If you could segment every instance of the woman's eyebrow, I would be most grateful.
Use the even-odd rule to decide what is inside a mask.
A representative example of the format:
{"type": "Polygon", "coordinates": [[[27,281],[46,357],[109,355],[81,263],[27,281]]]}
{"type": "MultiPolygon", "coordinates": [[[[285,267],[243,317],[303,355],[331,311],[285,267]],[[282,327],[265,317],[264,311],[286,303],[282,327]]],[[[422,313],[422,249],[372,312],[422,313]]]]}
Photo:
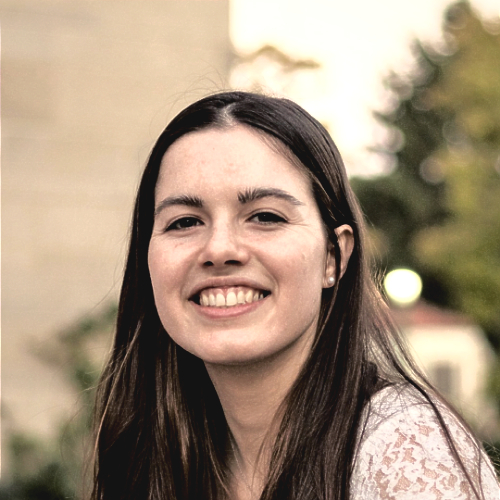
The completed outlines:
{"type": "MultiPolygon", "coordinates": [[[[238,192],[238,199],[240,203],[245,204],[267,197],[275,197],[286,201],[294,205],[305,205],[302,202],[289,193],[279,188],[265,188],[248,188],[243,192],[238,192]]],[[[189,206],[191,207],[202,208],[204,204],[202,199],[198,196],[186,195],[176,195],[174,196],[170,196],[162,200],[155,209],[154,215],[155,217],[163,210],[167,207],[175,205],[189,206]]]]}
{"type": "Polygon", "coordinates": [[[267,197],[274,197],[282,199],[294,205],[305,205],[302,202],[289,193],[281,189],[277,188],[270,188],[263,187],[259,188],[248,188],[243,192],[238,193],[238,198],[239,202],[243,204],[248,203],[267,197]]]}
{"type": "Polygon", "coordinates": [[[186,195],[177,195],[168,197],[162,200],[155,209],[154,213],[155,217],[164,209],[169,206],[176,205],[180,205],[200,208],[203,207],[203,203],[202,199],[196,196],[186,195]]]}

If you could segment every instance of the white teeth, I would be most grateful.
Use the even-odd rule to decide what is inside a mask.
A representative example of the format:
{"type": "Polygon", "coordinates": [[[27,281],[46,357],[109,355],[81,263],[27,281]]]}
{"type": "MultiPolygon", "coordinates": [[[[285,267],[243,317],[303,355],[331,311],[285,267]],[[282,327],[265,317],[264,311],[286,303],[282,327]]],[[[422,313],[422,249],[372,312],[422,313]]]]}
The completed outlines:
{"type": "Polygon", "coordinates": [[[213,290],[211,291],[206,290],[200,293],[199,300],[199,305],[207,307],[232,307],[237,305],[248,304],[264,299],[264,293],[256,290],[240,289],[243,287],[232,287],[225,291],[219,292],[213,290]]]}
{"type": "Polygon", "coordinates": [[[226,301],[224,295],[223,295],[219,293],[216,296],[216,304],[214,304],[218,307],[221,307],[226,305],[226,301]]]}
{"type": "Polygon", "coordinates": [[[226,301],[226,306],[232,306],[237,304],[237,298],[235,293],[234,292],[230,292],[227,294],[226,301]]]}

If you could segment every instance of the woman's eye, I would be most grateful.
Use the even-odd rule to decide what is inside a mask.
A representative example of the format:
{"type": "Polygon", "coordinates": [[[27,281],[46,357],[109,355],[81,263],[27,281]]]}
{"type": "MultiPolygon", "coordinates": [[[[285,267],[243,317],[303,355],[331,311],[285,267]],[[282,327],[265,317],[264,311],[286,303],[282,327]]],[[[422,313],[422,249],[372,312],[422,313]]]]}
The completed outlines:
{"type": "Polygon", "coordinates": [[[177,230],[187,229],[196,226],[201,225],[201,221],[198,219],[194,217],[185,217],[178,219],[169,225],[166,229],[166,231],[177,230]]]}
{"type": "Polygon", "coordinates": [[[265,224],[269,224],[286,222],[286,220],[282,217],[274,213],[270,212],[261,212],[252,216],[250,220],[253,220],[259,222],[257,223],[265,224]]]}

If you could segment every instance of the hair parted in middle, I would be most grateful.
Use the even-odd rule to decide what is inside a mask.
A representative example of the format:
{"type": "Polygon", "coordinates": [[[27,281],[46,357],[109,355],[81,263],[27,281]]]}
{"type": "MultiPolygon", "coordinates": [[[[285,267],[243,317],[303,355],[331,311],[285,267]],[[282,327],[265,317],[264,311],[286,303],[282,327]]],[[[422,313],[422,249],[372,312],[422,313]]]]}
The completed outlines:
{"type": "Polygon", "coordinates": [[[370,397],[384,383],[403,378],[422,391],[425,384],[407,356],[388,315],[387,308],[374,284],[364,250],[364,224],[360,208],[349,184],[341,157],[329,134],[321,124],[292,101],[243,92],[223,92],[202,99],[186,108],[171,121],[154,146],[141,181],[134,210],[130,245],[120,300],[115,343],[99,389],[96,419],[98,427],[97,452],[99,457],[93,500],[150,498],[193,499],[214,499],[224,497],[228,476],[227,462],[229,431],[219,400],[202,361],[176,345],[162,326],[155,307],[147,259],[154,218],[155,189],[163,157],[170,146],[182,136],[209,128],[250,127],[308,176],[336,262],[336,284],[324,289],[316,337],[310,354],[281,408],[267,484],[260,498],[268,500],[332,498],[347,499],[362,412],[370,397]],[[344,275],[340,280],[340,251],[335,230],[345,223],[353,229],[354,248],[344,275]]]}

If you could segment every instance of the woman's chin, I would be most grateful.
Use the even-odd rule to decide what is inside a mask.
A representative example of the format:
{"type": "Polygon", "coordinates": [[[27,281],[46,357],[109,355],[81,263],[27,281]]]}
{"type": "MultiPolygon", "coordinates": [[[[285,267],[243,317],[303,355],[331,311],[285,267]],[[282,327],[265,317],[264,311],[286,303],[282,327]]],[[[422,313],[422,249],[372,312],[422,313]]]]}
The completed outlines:
{"type": "Polygon", "coordinates": [[[247,350],[232,349],[231,351],[218,352],[206,353],[199,357],[203,360],[206,365],[235,366],[245,366],[257,364],[263,362],[270,357],[262,353],[258,353],[250,352],[247,350]]]}
{"type": "Polygon", "coordinates": [[[256,345],[246,342],[243,344],[237,344],[233,343],[210,347],[202,350],[198,349],[193,354],[202,360],[206,365],[237,366],[247,366],[261,363],[272,358],[275,353],[264,350],[262,345],[256,345]]]}

